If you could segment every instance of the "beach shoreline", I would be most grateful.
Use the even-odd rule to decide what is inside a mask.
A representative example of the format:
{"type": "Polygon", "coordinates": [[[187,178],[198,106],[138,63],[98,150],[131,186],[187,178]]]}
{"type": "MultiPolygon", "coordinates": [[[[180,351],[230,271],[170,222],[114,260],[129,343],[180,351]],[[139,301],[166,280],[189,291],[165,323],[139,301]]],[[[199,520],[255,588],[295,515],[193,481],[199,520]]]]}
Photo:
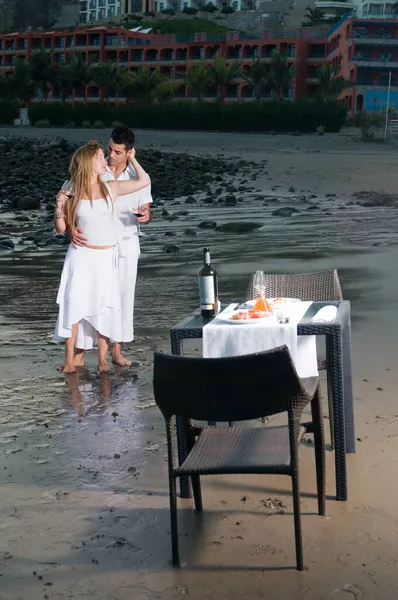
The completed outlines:
{"type": "MultiPolygon", "coordinates": [[[[95,352],[88,356],[88,370],[68,379],[55,371],[64,350],[50,341],[56,312],[55,293],[65,248],[38,248],[16,244],[15,251],[0,255],[1,384],[0,389],[0,477],[1,487],[0,600],[74,599],[123,600],[171,599],[220,600],[229,597],[316,600],[336,599],[393,600],[397,599],[395,506],[398,487],[393,476],[398,442],[396,343],[397,333],[395,310],[398,287],[398,211],[395,204],[397,147],[356,142],[353,132],[321,136],[253,135],[141,130],[135,132],[139,149],[255,162],[252,180],[241,186],[239,172],[230,179],[235,187],[254,186],[254,191],[239,190],[237,208],[203,204],[203,193],[196,194],[197,204],[185,204],[185,197],[168,199],[154,194],[156,218],[143,239],[137,288],[136,341],[128,347],[128,356],[139,361],[138,369],[114,369],[109,377],[95,374],[95,352]],[[195,517],[190,500],[178,500],[182,569],[171,569],[166,452],[163,420],[153,401],[152,358],[155,348],[170,352],[168,328],[198,306],[196,275],[201,263],[201,248],[208,243],[219,271],[222,300],[240,301],[251,272],[260,267],[275,272],[300,272],[338,267],[345,299],[352,301],[353,364],[357,453],[347,457],[349,502],[334,501],[334,454],[328,449],[326,518],[316,516],[315,475],[312,444],[305,444],[301,450],[301,481],[305,572],[295,572],[294,538],[290,481],[276,477],[214,477],[203,481],[204,514],[195,517]],[[262,227],[245,236],[200,229],[197,225],[206,218],[219,223],[260,220],[262,227]],[[356,194],[363,191],[390,195],[380,206],[367,205],[356,194]],[[187,209],[189,214],[167,221],[161,215],[166,207],[171,213],[187,209]],[[274,210],[283,207],[296,208],[291,217],[275,217],[274,210]],[[179,247],[178,254],[166,254],[163,247],[171,242],[179,247]],[[195,229],[196,236],[185,235],[186,228],[195,229]]],[[[78,143],[94,138],[106,143],[110,130],[19,129],[2,127],[0,135],[41,139],[61,136],[78,143]]],[[[14,225],[14,213],[0,211],[0,225],[16,242],[29,224],[14,225]]],[[[188,352],[200,353],[200,341],[194,340],[185,346],[188,352]]],[[[34,227],[41,216],[26,213],[34,227]]],[[[324,398],[325,427],[328,431],[327,403],[324,398]]]]}

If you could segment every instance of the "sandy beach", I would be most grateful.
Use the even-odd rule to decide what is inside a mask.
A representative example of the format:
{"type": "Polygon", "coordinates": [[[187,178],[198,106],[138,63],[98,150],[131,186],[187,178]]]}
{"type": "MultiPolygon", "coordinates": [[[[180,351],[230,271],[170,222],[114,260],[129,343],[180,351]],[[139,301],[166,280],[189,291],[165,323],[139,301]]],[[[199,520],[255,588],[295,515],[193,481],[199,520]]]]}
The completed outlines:
{"type": "MultiPolygon", "coordinates": [[[[56,371],[64,350],[50,340],[56,316],[55,298],[65,247],[37,247],[24,241],[29,228],[39,228],[46,211],[0,211],[0,234],[14,239],[15,250],[0,253],[0,536],[0,600],[74,599],[123,600],[181,599],[220,600],[232,597],[253,599],[394,600],[398,597],[396,499],[395,466],[398,462],[397,357],[398,237],[397,146],[360,142],[354,130],[326,136],[253,135],[147,131],[136,131],[138,150],[158,150],[162,153],[253,162],[250,181],[242,185],[242,173],[230,174],[239,203],[229,210],[222,203],[204,204],[202,191],[194,195],[198,203],[185,204],[186,196],[165,198],[154,188],[155,219],[142,239],[136,306],[136,341],[127,347],[128,356],[140,362],[137,369],[114,369],[108,377],[95,374],[95,354],[89,356],[88,369],[67,379],[56,371]],[[303,272],[337,267],[345,298],[352,304],[353,366],[357,452],[348,456],[348,502],[335,502],[334,453],[327,449],[327,517],[317,517],[313,446],[305,443],[301,450],[301,481],[305,572],[296,572],[290,481],[279,477],[213,477],[203,481],[204,513],[196,516],[190,500],[178,500],[182,569],[172,570],[170,559],[167,465],[163,420],[154,403],[152,389],[152,358],[154,349],[170,351],[168,329],[198,306],[197,275],[204,245],[209,245],[219,273],[221,301],[241,301],[251,273],[259,268],[272,272],[303,272]],[[243,221],[259,221],[262,226],[246,235],[198,228],[206,218],[221,224],[243,221]],[[291,217],[274,216],[275,208],[294,207],[291,217]],[[170,219],[161,214],[165,211],[189,213],[170,219]],[[165,244],[177,245],[179,253],[164,253],[165,244]]],[[[11,135],[32,139],[108,140],[110,130],[28,129],[0,128],[0,141],[11,135]]],[[[200,342],[187,344],[188,352],[201,352],[200,342]]],[[[324,398],[325,424],[328,436],[327,403],[324,398]]],[[[37,178],[46,178],[39,167],[37,178]]]]}

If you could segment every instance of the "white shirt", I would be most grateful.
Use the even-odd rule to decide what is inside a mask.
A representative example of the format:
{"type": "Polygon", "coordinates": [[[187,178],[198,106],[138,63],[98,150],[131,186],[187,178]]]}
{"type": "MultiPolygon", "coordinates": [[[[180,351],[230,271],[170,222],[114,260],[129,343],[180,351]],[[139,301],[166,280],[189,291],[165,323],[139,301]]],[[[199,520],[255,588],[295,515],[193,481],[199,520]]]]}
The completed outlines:
{"type": "MultiPolygon", "coordinates": [[[[137,217],[133,214],[133,210],[137,212],[141,205],[153,202],[151,194],[151,183],[148,186],[134,193],[123,195],[118,197],[115,203],[116,231],[120,253],[121,257],[126,255],[125,246],[135,242],[137,244],[139,240],[137,226],[137,217]]],[[[130,162],[125,170],[121,173],[117,180],[120,181],[133,179],[137,179],[135,171],[130,162]]],[[[108,165],[106,173],[100,177],[103,182],[115,181],[115,177],[108,165]]]]}

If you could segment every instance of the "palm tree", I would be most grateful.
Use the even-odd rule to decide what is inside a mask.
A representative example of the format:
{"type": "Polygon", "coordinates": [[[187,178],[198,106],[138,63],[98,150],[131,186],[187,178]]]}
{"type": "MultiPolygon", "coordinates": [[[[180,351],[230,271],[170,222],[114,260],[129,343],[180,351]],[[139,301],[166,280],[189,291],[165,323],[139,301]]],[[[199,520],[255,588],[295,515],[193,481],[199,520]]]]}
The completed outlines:
{"type": "Polygon", "coordinates": [[[238,61],[235,61],[230,64],[226,62],[225,57],[217,56],[210,67],[209,74],[209,83],[217,88],[218,95],[218,99],[221,103],[225,99],[227,87],[236,76],[242,72],[238,61]]]}
{"type": "Polygon", "coordinates": [[[118,89],[121,94],[126,97],[126,101],[129,102],[134,99],[135,95],[136,87],[132,79],[132,72],[123,68],[119,70],[119,78],[118,89]]]}
{"type": "Polygon", "coordinates": [[[0,72],[0,101],[2,101],[6,100],[10,98],[10,92],[11,92],[9,79],[4,73],[0,72]]]}
{"type": "Polygon", "coordinates": [[[69,62],[59,65],[56,74],[57,82],[61,90],[61,94],[64,100],[68,97],[72,95],[75,88],[83,88],[83,97],[86,102],[86,87],[93,79],[93,67],[86,63],[82,54],[77,52],[71,56],[69,62]]]}
{"type": "Polygon", "coordinates": [[[282,102],[285,94],[289,87],[289,84],[294,77],[295,69],[295,64],[289,65],[288,60],[289,57],[287,52],[281,53],[278,50],[274,49],[272,53],[270,67],[270,82],[272,87],[275,91],[277,99],[282,102]]]}
{"type": "Polygon", "coordinates": [[[325,13],[319,8],[312,8],[309,6],[307,6],[304,18],[308,20],[309,25],[316,25],[324,21],[325,19],[325,13]]]}
{"type": "Polygon", "coordinates": [[[113,89],[117,89],[119,82],[119,75],[116,68],[114,64],[109,62],[98,65],[93,72],[92,79],[93,83],[99,86],[101,90],[101,100],[108,101],[110,92],[113,89]]]}
{"type": "Polygon", "coordinates": [[[30,71],[28,66],[23,59],[17,58],[14,66],[13,73],[8,77],[9,93],[10,98],[17,101],[20,106],[24,107],[35,95],[37,89],[37,85],[31,77],[30,71]]]}
{"type": "Polygon", "coordinates": [[[255,98],[257,102],[260,102],[264,88],[270,82],[271,74],[270,67],[267,63],[261,62],[258,58],[257,61],[251,66],[248,74],[243,74],[244,78],[253,86],[255,98]]]}
{"type": "Polygon", "coordinates": [[[319,96],[324,100],[329,100],[336,99],[341,94],[343,90],[352,87],[353,82],[347,80],[339,74],[341,69],[339,67],[336,69],[332,67],[331,63],[327,63],[317,70],[317,75],[320,84],[319,91],[319,96]]]}
{"type": "Polygon", "coordinates": [[[157,87],[155,91],[155,97],[158,102],[162,103],[170,101],[174,98],[176,90],[178,86],[178,82],[171,81],[165,78],[162,78],[157,87]]]}
{"type": "Polygon", "coordinates": [[[50,87],[56,83],[56,70],[52,63],[52,52],[42,48],[41,49],[33,50],[31,56],[29,63],[29,71],[32,79],[36,84],[38,88],[42,93],[45,100],[47,100],[50,87]]]}
{"type": "Polygon", "coordinates": [[[121,72],[121,89],[123,94],[126,95],[128,101],[133,98],[143,103],[150,103],[157,99],[157,93],[161,91],[161,86],[165,92],[165,82],[171,83],[168,80],[162,77],[157,69],[152,70],[146,67],[141,67],[134,71],[125,71],[121,72]]]}
{"type": "Polygon", "coordinates": [[[191,67],[187,73],[183,78],[189,89],[196,97],[198,102],[202,101],[205,90],[208,87],[210,76],[209,68],[205,63],[201,63],[192,67],[191,67]]]}

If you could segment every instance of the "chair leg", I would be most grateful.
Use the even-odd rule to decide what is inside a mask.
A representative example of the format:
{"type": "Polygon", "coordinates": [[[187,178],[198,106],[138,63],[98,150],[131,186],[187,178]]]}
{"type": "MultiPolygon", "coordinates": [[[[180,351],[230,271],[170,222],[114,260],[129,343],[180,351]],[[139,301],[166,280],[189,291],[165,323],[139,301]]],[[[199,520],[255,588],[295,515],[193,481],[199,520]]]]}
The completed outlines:
{"type": "Polygon", "coordinates": [[[298,468],[295,468],[292,474],[293,505],[294,513],[295,541],[296,553],[296,558],[297,570],[302,571],[304,570],[303,559],[302,536],[301,519],[300,496],[299,485],[298,472],[298,468]]]}
{"type": "Polygon", "coordinates": [[[191,478],[192,485],[195,505],[195,510],[200,513],[203,509],[202,499],[201,488],[200,476],[198,475],[192,475],[191,478]]]}
{"type": "MultiPolygon", "coordinates": [[[[327,377],[327,384],[328,406],[329,421],[330,433],[330,439],[331,449],[334,450],[334,414],[333,397],[332,374],[332,370],[327,363],[327,369],[326,373],[327,377]]],[[[326,355],[331,355],[328,351],[326,355]]],[[[331,343],[328,340],[327,343],[331,343]]]]}
{"type": "Polygon", "coordinates": [[[326,474],[325,451],[324,429],[322,409],[319,387],[311,404],[311,409],[314,433],[314,444],[316,468],[317,486],[318,510],[318,514],[324,516],[325,514],[325,478],[326,474]]]}
{"type": "Polygon", "coordinates": [[[170,510],[171,531],[172,553],[172,563],[175,568],[180,566],[179,552],[178,533],[177,510],[177,494],[176,479],[170,474],[169,479],[170,510]]]}

